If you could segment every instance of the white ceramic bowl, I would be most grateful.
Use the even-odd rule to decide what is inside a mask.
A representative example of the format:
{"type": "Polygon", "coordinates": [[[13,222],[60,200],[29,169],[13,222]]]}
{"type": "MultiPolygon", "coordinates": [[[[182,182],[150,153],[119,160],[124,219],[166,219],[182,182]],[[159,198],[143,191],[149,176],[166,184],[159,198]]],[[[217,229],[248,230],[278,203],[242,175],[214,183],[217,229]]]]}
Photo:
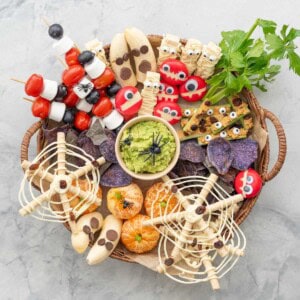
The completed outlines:
{"type": "Polygon", "coordinates": [[[173,169],[177,162],[179,157],[180,151],[180,143],[179,138],[175,130],[172,125],[171,125],[166,121],[164,119],[149,115],[142,116],[136,117],[131,120],[124,125],[119,132],[116,139],[115,148],[116,155],[118,162],[124,171],[133,177],[140,180],[155,180],[160,178],[168,173],[173,169]],[[136,173],[128,169],[123,160],[121,156],[120,147],[120,142],[124,131],[128,128],[133,126],[135,124],[143,121],[152,121],[159,122],[165,125],[169,130],[174,137],[176,146],[176,150],[175,151],[174,156],[168,167],[164,170],[160,172],[156,173],[136,173]]]}

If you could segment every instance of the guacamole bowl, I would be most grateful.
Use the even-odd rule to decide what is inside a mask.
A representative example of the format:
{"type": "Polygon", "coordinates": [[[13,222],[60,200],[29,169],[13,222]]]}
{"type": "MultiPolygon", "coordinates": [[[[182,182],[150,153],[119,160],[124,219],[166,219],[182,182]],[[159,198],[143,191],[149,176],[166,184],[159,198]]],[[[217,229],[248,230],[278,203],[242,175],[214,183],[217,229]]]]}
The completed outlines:
{"type": "Polygon", "coordinates": [[[117,136],[115,146],[116,157],[120,165],[126,173],[139,180],[155,180],[160,178],[170,172],[174,167],[179,157],[180,151],[180,143],[179,138],[174,128],[166,121],[157,117],[148,115],[133,118],[122,127],[117,136]]]}

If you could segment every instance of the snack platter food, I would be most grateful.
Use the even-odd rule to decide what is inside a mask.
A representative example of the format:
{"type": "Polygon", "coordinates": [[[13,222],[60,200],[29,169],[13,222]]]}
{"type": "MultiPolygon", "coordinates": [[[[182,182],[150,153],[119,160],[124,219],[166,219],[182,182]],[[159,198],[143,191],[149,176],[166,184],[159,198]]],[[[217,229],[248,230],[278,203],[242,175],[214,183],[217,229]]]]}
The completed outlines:
{"type": "MultiPolygon", "coordinates": [[[[61,24],[51,24],[48,29],[49,36],[54,39],[53,47],[63,64],[61,84],[33,73],[25,83],[26,100],[32,101],[32,114],[41,119],[26,132],[21,146],[21,163],[24,173],[19,192],[20,215],[25,216],[29,215],[39,220],[63,223],[71,233],[71,243],[75,251],[85,256],[89,265],[99,264],[109,256],[125,261],[139,263],[178,282],[188,284],[210,282],[212,289],[220,289],[220,279],[246,254],[246,238],[239,226],[248,215],[255,203],[264,183],[276,176],[284,162],[286,147],[284,131],[278,119],[270,112],[262,108],[248,86],[241,86],[238,93],[228,87],[228,81],[221,78],[226,57],[226,48],[222,42],[218,45],[212,42],[203,45],[199,40],[193,38],[185,40],[169,33],[163,36],[145,34],[137,28],[131,27],[114,36],[110,45],[105,46],[97,39],[86,42],[84,49],[79,48],[66,34],[61,24]],[[274,124],[279,140],[278,160],[268,172],[270,145],[266,124],[266,118],[274,124]],[[38,131],[38,155],[32,160],[28,160],[28,149],[31,138],[38,131]]],[[[256,26],[271,27],[271,21],[260,20],[256,26]]],[[[233,71],[231,76],[239,76],[233,71]]]]}

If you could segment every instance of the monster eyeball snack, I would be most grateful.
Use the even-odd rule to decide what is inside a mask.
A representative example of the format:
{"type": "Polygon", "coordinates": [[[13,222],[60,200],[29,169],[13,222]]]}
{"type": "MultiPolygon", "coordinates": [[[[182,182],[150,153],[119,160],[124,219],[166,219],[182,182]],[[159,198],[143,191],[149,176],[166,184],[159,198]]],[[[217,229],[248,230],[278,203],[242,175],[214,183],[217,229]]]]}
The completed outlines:
{"type": "Polygon", "coordinates": [[[42,221],[67,222],[71,230],[71,242],[75,252],[86,253],[86,262],[90,265],[99,264],[111,255],[123,260],[140,262],[178,282],[185,284],[210,282],[212,289],[220,289],[220,280],[238,261],[245,253],[246,238],[239,226],[254,204],[265,182],[272,177],[282,163],[281,159],[284,152],[284,132],[280,133],[280,160],[269,174],[267,163],[269,150],[268,134],[257,134],[266,130],[264,119],[268,116],[274,123],[276,118],[261,108],[251,91],[251,86],[264,88],[262,82],[277,75],[278,67],[273,64],[274,58],[291,58],[290,67],[300,74],[295,63],[294,42],[296,29],[283,27],[277,37],[275,22],[258,19],[248,33],[239,30],[221,34],[223,39],[218,45],[212,42],[203,45],[198,39],[192,38],[185,40],[168,33],[163,36],[148,36],[135,27],[127,28],[113,37],[110,45],[105,46],[96,38],[85,43],[85,49],[81,50],[65,33],[61,24],[52,24],[48,30],[50,37],[54,39],[53,48],[65,61],[65,68],[57,75],[58,81],[46,79],[34,72],[25,83],[25,93],[32,98],[32,115],[41,119],[44,140],[39,142],[41,148],[47,145],[32,162],[26,160],[21,163],[25,173],[20,190],[20,215],[31,215],[42,221]],[[41,179],[48,183],[47,188],[37,195],[24,192],[41,179]],[[256,27],[262,27],[262,37],[256,40],[251,37],[256,27]],[[285,42],[279,48],[274,46],[273,40],[285,42]],[[53,202],[57,195],[61,205],[53,202]],[[51,157],[53,169],[48,168],[51,157]],[[242,34],[245,38],[240,44],[242,34]]]}

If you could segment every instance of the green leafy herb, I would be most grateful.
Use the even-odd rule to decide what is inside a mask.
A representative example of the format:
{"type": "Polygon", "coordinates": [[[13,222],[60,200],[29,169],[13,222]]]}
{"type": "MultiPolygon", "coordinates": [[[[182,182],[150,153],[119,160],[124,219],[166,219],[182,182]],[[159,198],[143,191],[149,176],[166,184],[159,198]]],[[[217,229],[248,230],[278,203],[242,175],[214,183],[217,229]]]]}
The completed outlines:
{"type": "Polygon", "coordinates": [[[212,103],[216,103],[225,97],[230,97],[241,92],[243,88],[252,89],[253,85],[261,90],[266,91],[265,83],[273,82],[276,76],[280,71],[280,66],[274,63],[275,60],[289,59],[289,68],[293,70],[297,75],[300,75],[300,57],[296,52],[296,46],[293,41],[300,36],[300,30],[283,25],[279,33],[277,34],[277,25],[274,21],[257,19],[248,32],[237,30],[222,32],[222,40],[219,44],[222,50],[222,56],[216,67],[217,72],[207,81],[210,85],[210,89],[204,98],[211,100],[212,103]],[[251,38],[252,34],[259,26],[262,30],[263,34],[261,38],[255,39],[251,38]]]}

